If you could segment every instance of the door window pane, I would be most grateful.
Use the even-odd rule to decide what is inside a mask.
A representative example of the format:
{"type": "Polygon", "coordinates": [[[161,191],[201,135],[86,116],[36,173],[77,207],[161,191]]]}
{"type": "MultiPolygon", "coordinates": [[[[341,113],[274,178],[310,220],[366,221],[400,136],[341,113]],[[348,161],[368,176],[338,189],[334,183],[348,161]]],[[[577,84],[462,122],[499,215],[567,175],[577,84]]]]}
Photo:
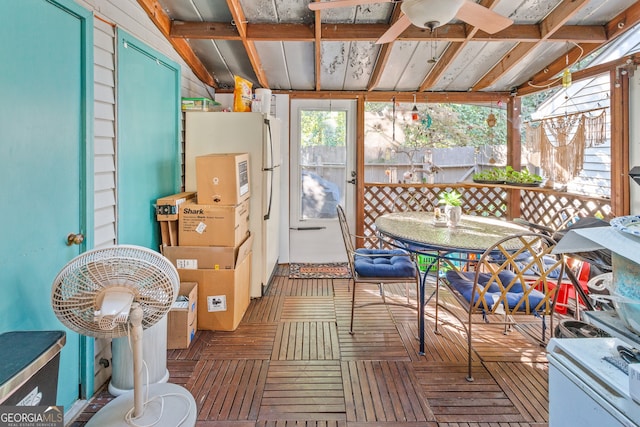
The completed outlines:
{"type": "Polygon", "coordinates": [[[337,205],[344,202],[345,187],[347,178],[346,167],[346,111],[318,110],[301,110],[300,117],[300,151],[299,155],[301,188],[299,217],[303,220],[308,219],[331,219],[336,218],[336,209],[337,205]]]}

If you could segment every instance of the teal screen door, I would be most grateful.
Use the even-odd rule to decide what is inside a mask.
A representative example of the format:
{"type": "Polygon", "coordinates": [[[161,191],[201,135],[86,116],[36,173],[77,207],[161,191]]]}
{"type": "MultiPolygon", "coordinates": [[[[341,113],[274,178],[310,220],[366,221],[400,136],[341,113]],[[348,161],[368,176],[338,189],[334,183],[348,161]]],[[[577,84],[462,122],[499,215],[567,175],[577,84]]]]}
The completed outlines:
{"type": "MultiPolygon", "coordinates": [[[[51,285],[59,271],[74,257],[91,245],[92,215],[86,215],[92,208],[92,197],[86,198],[87,191],[93,191],[91,151],[91,137],[93,82],[93,26],[91,14],[70,0],[47,1],[37,0],[2,1],[0,4],[0,107],[0,203],[2,207],[0,236],[0,332],[42,330],[65,330],[67,344],[61,349],[57,401],[67,409],[78,399],[85,354],[81,355],[81,345],[86,339],[64,327],[55,316],[51,304],[51,285]],[[84,244],[67,246],[66,239],[70,233],[86,235],[84,244]]],[[[93,391],[93,360],[87,386],[93,391]]],[[[16,342],[13,351],[20,352],[23,343],[16,342]]]]}
{"type": "Polygon", "coordinates": [[[160,244],[158,225],[155,219],[154,205],[157,198],[177,193],[180,187],[180,167],[179,132],[180,104],[179,93],[180,71],[178,65],[150,49],[123,31],[118,31],[118,225],[118,243],[139,245],[157,250],[160,244]]]}

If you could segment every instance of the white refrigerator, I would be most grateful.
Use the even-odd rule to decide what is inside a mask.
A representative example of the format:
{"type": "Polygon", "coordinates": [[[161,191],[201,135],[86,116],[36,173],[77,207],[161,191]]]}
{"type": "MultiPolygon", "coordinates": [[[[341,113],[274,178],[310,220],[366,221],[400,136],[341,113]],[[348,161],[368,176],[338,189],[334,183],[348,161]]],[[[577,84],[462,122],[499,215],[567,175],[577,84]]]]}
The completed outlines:
{"type": "Polygon", "coordinates": [[[250,211],[250,231],[254,238],[251,274],[250,297],[262,297],[278,261],[279,247],[279,222],[281,213],[280,184],[281,166],[280,143],[280,120],[260,113],[198,112],[187,112],[185,119],[185,191],[197,191],[196,184],[195,157],[213,153],[249,153],[250,211]]]}

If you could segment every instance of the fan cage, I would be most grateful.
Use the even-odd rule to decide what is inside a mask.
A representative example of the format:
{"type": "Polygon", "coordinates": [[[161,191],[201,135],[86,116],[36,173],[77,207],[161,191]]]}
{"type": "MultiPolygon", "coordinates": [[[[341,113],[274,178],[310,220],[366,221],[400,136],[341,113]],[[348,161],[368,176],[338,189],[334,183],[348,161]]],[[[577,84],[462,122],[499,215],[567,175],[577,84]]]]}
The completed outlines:
{"type": "Polygon", "coordinates": [[[98,338],[115,338],[129,335],[128,323],[117,325],[113,330],[102,330],[95,318],[98,296],[113,287],[128,288],[134,295],[134,302],[138,302],[143,311],[142,325],[144,329],[151,327],[166,315],[176,298],[180,283],[177,271],[171,262],[159,253],[143,247],[131,245],[119,245],[111,247],[92,250],[84,253],[71,260],[60,272],[54,280],[52,290],[52,304],[55,314],[62,323],[73,331],[98,338]]]}

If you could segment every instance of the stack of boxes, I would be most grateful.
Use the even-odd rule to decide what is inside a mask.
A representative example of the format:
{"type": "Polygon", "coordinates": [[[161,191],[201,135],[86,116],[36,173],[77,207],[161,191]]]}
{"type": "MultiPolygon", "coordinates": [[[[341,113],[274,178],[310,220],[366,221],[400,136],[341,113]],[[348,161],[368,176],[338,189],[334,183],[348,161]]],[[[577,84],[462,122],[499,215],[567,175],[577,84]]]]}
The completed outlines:
{"type": "Polygon", "coordinates": [[[177,223],[163,228],[177,230],[177,246],[163,236],[163,254],[177,267],[181,282],[197,282],[197,329],[231,331],[237,328],[250,302],[249,296],[252,236],[249,231],[249,155],[244,153],[202,155],[196,158],[196,171],[197,191],[195,197],[183,201],[177,209],[177,223]]]}

